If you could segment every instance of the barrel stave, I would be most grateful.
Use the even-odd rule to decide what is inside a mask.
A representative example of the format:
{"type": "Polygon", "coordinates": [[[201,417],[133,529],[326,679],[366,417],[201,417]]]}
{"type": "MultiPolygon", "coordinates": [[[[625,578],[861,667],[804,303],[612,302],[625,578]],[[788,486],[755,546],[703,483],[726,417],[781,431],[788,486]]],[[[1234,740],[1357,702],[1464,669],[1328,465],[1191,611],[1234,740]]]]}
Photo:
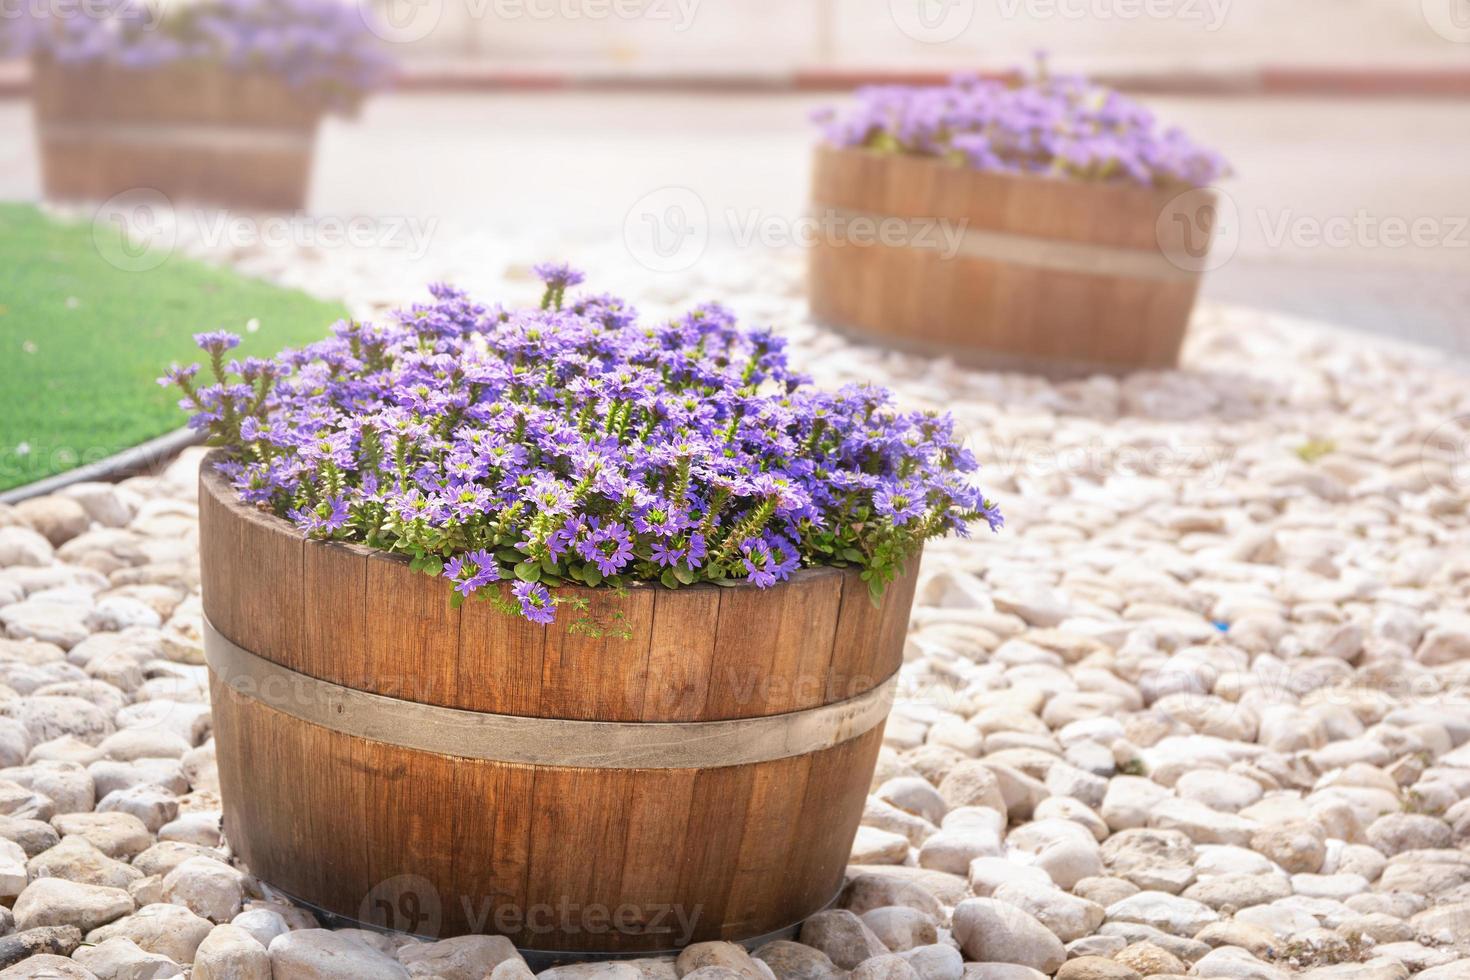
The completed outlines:
{"type": "Polygon", "coordinates": [[[1199,288],[1199,273],[1176,265],[1169,257],[1190,254],[1188,209],[1210,200],[1208,190],[1181,195],[1179,191],[980,172],[934,160],[822,146],[816,150],[812,190],[813,212],[835,223],[809,250],[808,295],[813,316],[860,339],[982,366],[1067,375],[1172,367],[1176,362],[1199,288]],[[903,243],[859,242],[845,231],[858,216],[872,222],[908,222],[903,243]]]}
{"type": "MultiPolygon", "coordinates": [[[[229,686],[212,670],[211,685],[228,841],[255,874],[299,901],[349,919],[436,937],[496,931],[529,951],[650,953],[705,939],[747,940],[790,927],[831,901],[839,888],[883,736],[881,721],[814,752],[704,768],[602,768],[520,764],[432,752],[346,733],[274,708],[259,694],[229,686]]],[[[600,722],[791,723],[797,715],[873,691],[898,669],[916,569],[894,581],[883,608],[874,607],[856,570],[810,569],[775,589],[725,588],[585,590],[590,613],[601,622],[620,612],[628,635],[568,635],[565,621],[540,627],[476,601],[451,609],[446,582],[409,571],[405,561],[363,548],[302,540],[289,524],[241,503],[209,462],[201,468],[201,556],[206,616],[218,635],[273,665],[328,682],[438,709],[600,722]]]]}

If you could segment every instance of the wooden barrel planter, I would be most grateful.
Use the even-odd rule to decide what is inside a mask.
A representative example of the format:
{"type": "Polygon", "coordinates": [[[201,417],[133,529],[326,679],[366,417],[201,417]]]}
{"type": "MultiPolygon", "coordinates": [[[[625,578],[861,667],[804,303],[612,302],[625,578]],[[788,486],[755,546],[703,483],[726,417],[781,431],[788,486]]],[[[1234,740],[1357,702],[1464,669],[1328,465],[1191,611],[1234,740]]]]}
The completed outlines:
{"type": "Polygon", "coordinates": [[[229,844],[258,877],[301,903],[343,919],[432,937],[499,932],[541,959],[593,954],[646,954],[704,940],[752,941],[782,933],[831,902],[839,890],[872,775],[903,649],[915,570],[891,585],[879,609],[854,571],[810,569],[767,591],[748,586],[580,590],[594,619],[622,622],[625,635],[596,638],[569,631],[567,609],[547,628],[496,611],[484,601],[451,608],[446,581],[411,572],[398,558],[366,548],[305,540],[287,523],[242,503],[207,463],[200,485],[201,559],[215,735],[229,844]]]}
{"type": "Polygon", "coordinates": [[[44,57],[32,62],[35,118],[45,196],[60,200],[104,200],[139,188],[159,191],[174,201],[274,210],[304,209],[322,109],[277,76],[259,72],[240,72],[212,63],[188,63],[134,70],[105,65],[59,65],[44,57]]]}
{"type": "Polygon", "coordinates": [[[860,339],[980,366],[1066,376],[1175,366],[1201,278],[1187,267],[1201,256],[1196,214],[1209,199],[1207,190],[1190,193],[982,172],[929,159],[818,146],[814,164],[812,207],[827,229],[810,250],[808,289],[813,316],[860,339]]]}

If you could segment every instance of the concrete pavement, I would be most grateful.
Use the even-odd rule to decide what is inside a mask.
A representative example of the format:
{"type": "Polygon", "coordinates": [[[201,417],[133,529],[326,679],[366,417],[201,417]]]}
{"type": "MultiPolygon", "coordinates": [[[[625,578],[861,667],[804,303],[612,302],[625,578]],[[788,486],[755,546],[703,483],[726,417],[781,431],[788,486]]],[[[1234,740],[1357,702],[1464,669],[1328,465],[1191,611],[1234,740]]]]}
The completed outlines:
{"type": "MultiPolygon", "coordinates": [[[[654,213],[663,221],[670,201],[704,211],[712,241],[729,246],[795,236],[805,208],[811,131],[807,114],[832,98],[807,95],[578,94],[574,93],[402,94],[374,98],[357,121],[332,120],[322,130],[311,209],[316,216],[385,215],[429,225],[471,223],[480,227],[554,229],[569,239],[608,237],[654,213]]],[[[1470,157],[1470,101],[1294,99],[1156,99],[1159,114],[1223,150],[1238,172],[1222,186],[1234,224],[1234,246],[1206,279],[1205,295],[1302,314],[1470,354],[1470,185],[1463,180],[1463,161],[1470,157]]],[[[0,198],[38,198],[39,178],[25,102],[0,99],[0,198]]]]}

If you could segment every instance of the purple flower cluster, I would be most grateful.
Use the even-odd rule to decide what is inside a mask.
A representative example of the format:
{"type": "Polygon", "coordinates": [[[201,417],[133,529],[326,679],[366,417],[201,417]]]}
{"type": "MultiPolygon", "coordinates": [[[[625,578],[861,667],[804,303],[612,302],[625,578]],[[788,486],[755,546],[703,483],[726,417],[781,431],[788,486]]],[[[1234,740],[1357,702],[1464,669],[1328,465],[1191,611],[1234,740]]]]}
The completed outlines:
{"type": "Polygon", "coordinates": [[[226,360],[237,339],[226,333],[199,334],[213,378],[204,385],[196,368],[174,368],[159,383],[181,387],[193,427],[207,431],[228,456],[221,467],[243,498],[288,518],[308,536],[358,542],[409,555],[416,567],[451,579],[458,600],[477,595],[539,623],[553,620],[559,585],[618,586],[647,580],[674,589],[699,582],[776,584],[802,565],[859,565],[875,597],[927,540],[983,519],[998,530],[1002,515],[969,481],[978,464],[957,439],[949,416],[896,411],[886,390],[864,385],[823,392],[788,366],[784,341],[769,331],[740,328],[727,310],[711,304],[666,322],[642,322],[625,302],[603,294],[561,299],[582,274],[563,265],[538,266],[547,294],[540,309],[485,308],[447,285],[431,289],[435,301],[398,312],[391,324],[338,323],[331,338],[271,360],[226,360]]]}
{"type": "Polygon", "coordinates": [[[876,86],[859,89],[854,106],[844,111],[826,110],[817,115],[830,142],[837,146],[938,158],[982,171],[1039,175],[1103,182],[1128,182],[1148,186],[1205,186],[1229,174],[1229,166],[1219,154],[1199,146],[1176,128],[1162,128],[1147,108],[1117,92],[1093,85],[1083,77],[1047,74],[1043,65],[1036,77],[1015,82],[961,78],[946,86],[876,86]]]}
{"type": "Polygon", "coordinates": [[[0,53],[45,55],[64,65],[101,64],[143,70],[191,60],[219,63],[236,70],[264,70],[328,103],[346,103],[362,92],[380,87],[388,81],[392,65],[377,37],[364,21],[365,5],[331,0],[203,0],[161,8],[155,0],[99,0],[85,5],[28,5],[24,16],[6,19],[0,26],[0,53]]]}

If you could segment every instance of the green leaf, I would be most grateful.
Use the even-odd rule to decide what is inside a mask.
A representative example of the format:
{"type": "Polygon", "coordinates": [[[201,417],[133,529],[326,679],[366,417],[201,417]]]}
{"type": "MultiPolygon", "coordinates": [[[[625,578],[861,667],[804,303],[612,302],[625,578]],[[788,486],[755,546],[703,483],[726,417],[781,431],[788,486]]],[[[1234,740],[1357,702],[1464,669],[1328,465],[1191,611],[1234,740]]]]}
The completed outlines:
{"type": "Polygon", "coordinates": [[[524,560],[526,556],[517,549],[511,548],[503,548],[496,551],[495,556],[500,561],[509,564],[518,564],[524,560]]]}
{"type": "Polygon", "coordinates": [[[694,571],[680,564],[673,569],[673,573],[676,579],[681,583],[685,585],[691,585],[697,580],[694,571]]]}
{"type": "Polygon", "coordinates": [[[557,561],[548,556],[542,559],[540,563],[543,572],[551,575],[555,575],[559,573],[559,567],[557,561]]]}
{"type": "Polygon", "coordinates": [[[599,569],[594,565],[589,564],[583,567],[583,580],[588,585],[594,587],[600,585],[603,581],[603,577],[599,569]]]}
{"type": "Polygon", "coordinates": [[[869,580],[868,587],[870,597],[875,607],[881,607],[885,587],[884,583],[875,577],[869,580]]]}
{"type": "Polygon", "coordinates": [[[541,569],[539,564],[531,561],[523,561],[515,565],[514,570],[515,576],[521,581],[534,583],[539,581],[541,576],[541,569]]]}
{"type": "Polygon", "coordinates": [[[450,605],[452,609],[459,609],[463,604],[465,596],[457,591],[452,591],[450,598],[450,605]]]}
{"type": "Polygon", "coordinates": [[[672,569],[665,568],[660,575],[660,581],[663,586],[670,589],[677,589],[679,582],[672,569]]]}

